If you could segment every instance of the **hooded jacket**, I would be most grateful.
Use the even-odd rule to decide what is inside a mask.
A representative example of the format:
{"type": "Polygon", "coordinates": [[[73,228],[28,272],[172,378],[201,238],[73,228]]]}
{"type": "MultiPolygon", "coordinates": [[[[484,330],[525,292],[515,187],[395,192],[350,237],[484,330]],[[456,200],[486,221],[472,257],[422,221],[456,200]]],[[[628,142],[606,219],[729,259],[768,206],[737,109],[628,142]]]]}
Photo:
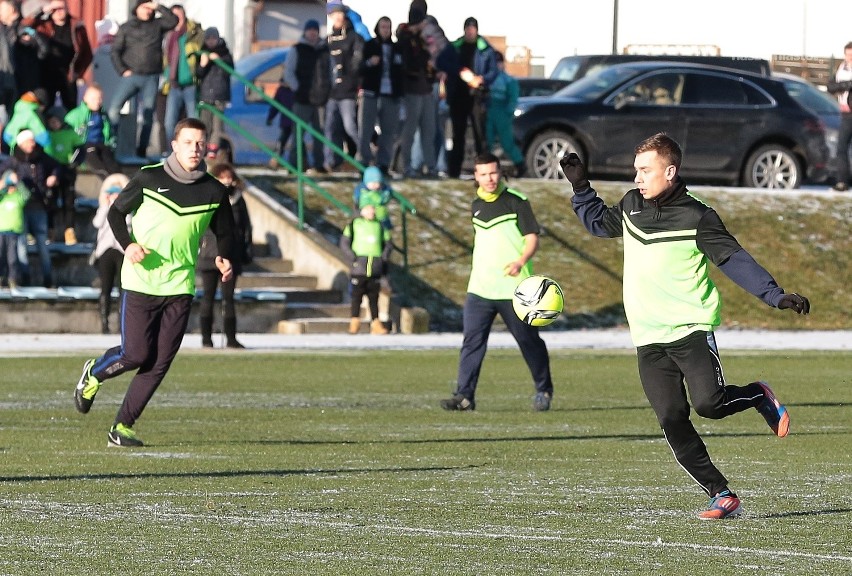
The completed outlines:
{"type": "MultiPolygon", "coordinates": [[[[230,102],[231,98],[230,85],[230,75],[222,68],[210,59],[206,66],[199,66],[196,71],[200,83],[199,90],[199,99],[204,102],[230,102]]],[[[234,62],[233,57],[224,39],[220,37],[217,43],[212,49],[205,51],[217,54],[223,63],[233,68],[234,62]]]]}
{"type": "Polygon", "coordinates": [[[364,40],[354,29],[352,24],[347,16],[341,29],[331,29],[327,41],[331,62],[331,88],[330,97],[335,100],[352,99],[356,98],[359,91],[361,66],[363,60],[364,40]]]}
{"type": "Polygon", "coordinates": [[[113,42],[111,56],[114,67],[121,75],[129,69],[133,74],[144,75],[162,74],[163,68],[163,37],[178,24],[179,20],[166,6],[158,5],[156,12],[161,15],[158,19],[155,14],[150,20],[140,20],[134,11],[129,20],[120,26],[113,42]]]}
{"type": "Polygon", "coordinates": [[[62,72],[67,74],[67,81],[75,81],[83,76],[92,62],[93,54],[84,22],[74,19],[69,13],[66,18],[66,24],[71,31],[72,53],[63,57],[66,61],[59,62],[50,56],[52,40],[56,34],[56,25],[47,13],[40,12],[31,19],[24,20],[47,39],[49,52],[46,60],[59,65],[62,72]]]}
{"type": "Polygon", "coordinates": [[[303,35],[298,44],[291,50],[285,71],[285,79],[294,92],[294,99],[296,103],[313,106],[324,106],[328,101],[330,89],[330,82],[329,71],[330,63],[328,47],[325,41],[321,40],[314,45],[310,43],[303,35]]]}

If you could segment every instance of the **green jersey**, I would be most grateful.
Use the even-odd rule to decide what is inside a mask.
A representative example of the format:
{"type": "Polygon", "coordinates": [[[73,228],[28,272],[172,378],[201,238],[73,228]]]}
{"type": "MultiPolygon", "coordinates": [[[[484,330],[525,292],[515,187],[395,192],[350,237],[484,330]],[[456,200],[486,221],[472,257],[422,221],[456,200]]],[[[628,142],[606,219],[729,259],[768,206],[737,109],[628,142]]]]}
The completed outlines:
{"type": "Polygon", "coordinates": [[[124,262],[121,272],[122,288],[154,296],[169,296],[195,293],[195,270],[200,240],[209,225],[219,238],[219,253],[229,259],[233,218],[226,188],[209,173],[190,183],[179,182],[165,172],[163,164],[144,167],[134,176],[115,201],[112,208],[125,215],[132,214],[132,240],[150,251],[140,263],[124,262]]]}

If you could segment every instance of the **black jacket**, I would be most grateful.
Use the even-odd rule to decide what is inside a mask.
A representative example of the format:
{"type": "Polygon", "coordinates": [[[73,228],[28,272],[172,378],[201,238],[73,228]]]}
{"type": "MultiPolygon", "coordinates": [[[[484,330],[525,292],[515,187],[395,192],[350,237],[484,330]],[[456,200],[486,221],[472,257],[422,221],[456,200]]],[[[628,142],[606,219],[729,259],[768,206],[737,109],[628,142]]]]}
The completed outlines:
{"type": "Polygon", "coordinates": [[[330,64],[328,48],[326,43],[321,41],[315,47],[302,40],[293,48],[296,59],[294,72],[298,83],[294,99],[297,103],[315,106],[324,106],[328,101],[330,89],[330,79],[329,68],[330,64]]]}
{"type": "Polygon", "coordinates": [[[385,47],[390,46],[390,75],[391,93],[384,96],[400,97],[404,94],[403,85],[403,76],[404,72],[402,51],[399,44],[390,40],[384,41],[377,36],[364,45],[363,61],[361,65],[362,80],[361,84],[364,91],[379,95],[380,93],[382,75],[385,65],[384,59],[385,47]],[[378,56],[382,59],[375,65],[371,64],[370,59],[374,56],[378,56]]]}
{"type": "MultiPolygon", "coordinates": [[[[231,98],[230,89],[230,76],[225,70],[211,60],[203,67],[199,65],[195,71],[200,83],[199,90],[199,100],[206,102],[230,102],[231,98]]],[[[208,52],[217,54],[224,63],[233,68],[234,63],[233,57],[224,39],[220,38],[215,47],[208,52]]]]}
{"type": "Polygon", "coordinates": [[[360,72],[363,59],[364,40],[354,29],[347,17],[342,30],[332,30],[329,35],[327,41],[331,62],[331,87],[330,98],[337,100],[350,99],[356,99],[360,84],[360,72]]]}
{"type": "Polygon", "coordinates": [[[121,76],[128,69],[134,74],[142,75],[163,74],[163,40],[166,33],[175,28],[178,23],[178,17],[172,13],[170,8],[158,4],[157,11],[161,18],[154,17],[146,21],[141,20],[133,13],[128,21],[120,26],[113,42],[111,56],[114,67],[121,76]]]}
{"type": "Polygon", "coordinates": [[[52,175],[60,178],[62,170],[61,165],[54,159],[45,153],[41,146],[36,144],[32,153],[26,155],[20,147],[16,146],[11,157],[0,164],[0,175],[8,169],[14,171],[19,179],[32,193],[25,208],[41,207],[47,209],[53,198],[53,189],[47,188],[46,179],[52,175]]]}

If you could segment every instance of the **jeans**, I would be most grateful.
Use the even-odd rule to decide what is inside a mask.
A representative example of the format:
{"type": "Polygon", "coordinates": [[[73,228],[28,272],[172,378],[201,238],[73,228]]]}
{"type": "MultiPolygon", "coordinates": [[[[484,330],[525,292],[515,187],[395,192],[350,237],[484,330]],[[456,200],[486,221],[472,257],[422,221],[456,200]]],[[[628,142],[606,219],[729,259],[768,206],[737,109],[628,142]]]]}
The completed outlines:
{"type": "Polygon", "coordinates": [[[0,267],[0,275],[6,275],[9,287],[15,284],[20,284],[21,279],[20,274],[17,253],[17,247],[20,235],[13,232],[2,232],[0,235],[0,257],[5,260],[1,263],[5,265],[0,267]]]}
{"type": "Polygon", "coordinates": [[[44,207],[26,207],[24,211],[24,232],[18,237],[18,259],[20,266],[22,280],[28,284],[32,284],[27,249],[27,235],[31,234],[35,239],[41,265],[42,275],[42,284],[47,287],[52,286],[52,269],[50,253],[47,246],[48,224],[48,213],[44,207]]]}
{"type": "MultiPolygon", "coordinates": [[[[331,98],[326,105],[325,116],[325,137],[342,149],[343,145],[343,133],[340,126],[354,143],[359,140],[356,118],[356,101],[352,99],[335,100],[331,98]]],[[[342,159],[336,158],[337,154],[328,147],[325,151],[325,161],[328,166],[333,167],[342,163],[342,159]]]]}
{"type": "Polygon", "coordinates": [[[373,155],[370,143],[377,123],[380,131],[375,165],[387,169],[392,161],[393,149],[399,128],[400,98],[370,94],[365,94],[362,100],[360,110],[361,116],[359,124],[360,130],[359,148],[362,162],[368,165],[373,163],[373,155]]]}
{"type": "MultiPolygon", "coordinates": [[[[415,134],[419,128],[422,142],[434,142],[437,124],[436,119],[437,109],[433,93],[425,94],[405,94],[404,101],[406,119],[403,126],[401,137],[398,169],[405,173],[411,171],[411,157],[415,134]]],[[[429,173],[437,172],[435,150],[433,146],[423,146],[424,156],[424,163],[429,173]]]]}
{"type": "Polygon", "coordinates": [[[177,86],[171,83],[169,91],[166,97],[166,106],[164,123],[166,132],[166,139],[169,143],[174,137],[174,130],[180,116],[181,107],[185,108],[186,117],[196,117],[196,85],[184,86],[177,86]]]}
{"type": "Polygon", "coordinates": [[[108,107],[107,114],[114,127],[118,127],[120,120],[120,111],[125,102],[137,94],[141,94],[142,118],[142,124],[136,151],[138,155],[145,155],[148,146],[152,129],[159,79],[159,74],[143,75],[132,74],[129,76],[121,77],[118,82],[117,87],[108,107]]]}
{"type": "MultiPolygon", "coordinates": [[[[310,166],[318,169],[323,167],[323,145],[311,135],[306,135],[306,131],[302,131],[302,141],[294,143],[289,161],[294,167],[303,171],[310,166]],[[312,139],[312,146],[311,155],[314,163],[310,163],[305,155],[304,137],[312,139]],[[297,152],[300,148],[302,151],[303,164],[300,168],[297,163],[297,152]]],[[[307,123],[318,132],[322,133],[319,121],[319,108],[308,104],[297,103],[294,103],[292,111],[299,119],[307,123]]]]}

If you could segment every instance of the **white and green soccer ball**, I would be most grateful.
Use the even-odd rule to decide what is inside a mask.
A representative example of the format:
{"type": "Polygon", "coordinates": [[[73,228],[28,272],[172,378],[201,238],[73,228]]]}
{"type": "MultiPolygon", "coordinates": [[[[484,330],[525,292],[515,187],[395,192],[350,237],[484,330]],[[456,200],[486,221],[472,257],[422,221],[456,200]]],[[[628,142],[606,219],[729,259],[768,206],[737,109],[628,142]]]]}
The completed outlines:
{"type": "Polygon", "coordinates": [[[513,308],[516,314],[524,323],[537,327],[547,326],[556,320],[563,311],[564,299],[562,290],[556,281],[549,277],[541,275],[533,275],[521,281],[516,287],[513,298],[513,308]]]}

